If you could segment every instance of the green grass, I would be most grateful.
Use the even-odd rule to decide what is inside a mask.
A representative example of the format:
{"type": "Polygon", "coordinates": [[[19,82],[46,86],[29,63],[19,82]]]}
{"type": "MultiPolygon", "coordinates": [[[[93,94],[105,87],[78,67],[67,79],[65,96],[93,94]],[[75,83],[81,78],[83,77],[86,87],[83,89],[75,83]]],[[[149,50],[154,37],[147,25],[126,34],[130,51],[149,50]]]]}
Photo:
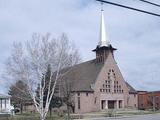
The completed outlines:
{"type": "MultiPolygon", "coordinates": [[[[129,116],[140,115],[151,114],[160,113],[160,111],[155,111],[157,112],[151,111],[135,111],[137,112],[131,111],[109,111],[107,112],[99,112],[87,113],[83,115],[75,114],[71,114],[71,118],[73,118],[70,120],[86,117],[84,118],[100,117],[100,116],[103,117],[114,117],[129,116]],[[113,114],[111,113],[113,112],[113,114]]],[[[13,116],[6,118],[1,118],[0,116],[0,120],[40,120],[39,118],[39,114],[37,113],[25,113],[21,114],[17,114],[14,116],[13,116]]],[[[67,120],[67,118],[66,114],[62,114],[64,115],[61,117],[58,116],[57,113],[52,113],[52,114],[51,118],[48,113],[46,120],[67,120]]]]}
{"type": "MultiPolygon", "coordinates": [[[[29,113],[24,113],[22,114],[17,114],[13,116],[2,118],[0,118],[0,120],[40,120],[39,117],[40,116],[36,113],[31,113],[33,114],[29,113]]],[[[55,115],[50,116],[52,117],[47,116],[46,120],[67,120],[66,116],[60,117],[59,116],[54,114],[55,115]]]]}
{"type": "MultiPolygon", "coordinates": [[[[39,114],[37,113],[25,113],[21,114],[19,113],[13,116],[7,117],[2,117],[4,118],[0,117],[0,120],[41,120],[39,118],[39,114]]],[[[60,115],[59,117],[57,113],[52,113],[52,115],[50,118],[49,114],[48,114],[46,119],[44,120],[67,120],[67,114],[63,114],[60,118],[60,115]]],[[[82,116],[78,114],[72,114],[70,120],[81,118],[82,118],[82,116]]]]}

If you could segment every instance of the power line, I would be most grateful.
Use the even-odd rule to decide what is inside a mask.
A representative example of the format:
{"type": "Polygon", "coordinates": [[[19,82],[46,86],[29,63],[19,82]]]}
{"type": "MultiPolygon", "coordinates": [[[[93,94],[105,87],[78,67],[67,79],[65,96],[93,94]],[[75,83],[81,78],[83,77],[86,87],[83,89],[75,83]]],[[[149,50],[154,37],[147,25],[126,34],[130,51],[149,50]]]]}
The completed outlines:
{"type": "Polygon", "coordinates": [[[109,4],[116,6],[125,8],[136,11],[148,14],[155,16],[160,17],[160,14],[158,14],[150,12],[143,10],[142,10],[135,8],[123,5],[111,2],[102,0],[95,0],[97,1],[109,4]]]}
{"type": "Polygon", "coordinates": [[[155,6],[160,7],[160,5],[146,0],[139,0],[139,1],[147,3],[155,6]]]}

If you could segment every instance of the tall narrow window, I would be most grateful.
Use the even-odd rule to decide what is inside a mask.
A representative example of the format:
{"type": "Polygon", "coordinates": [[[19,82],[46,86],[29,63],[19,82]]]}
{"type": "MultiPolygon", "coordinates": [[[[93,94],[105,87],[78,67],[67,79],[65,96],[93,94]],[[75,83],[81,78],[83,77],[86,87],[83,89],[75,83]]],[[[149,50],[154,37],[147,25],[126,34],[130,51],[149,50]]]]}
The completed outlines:
{"type": "Polygon", "coordinates": [[[100,92],[102,92],[102,89],[100,89],[100,92]]]}
{"type": "Polygon", "coordinates": [[[97,97],[95,97],[95,99],[94,103],[96,104],[97,100],[97,97]]]}
{"type": "Polygon", "coordinates": [[[88,92],[87,91],[86,96],[88,96],[88,92]]]}
{"type": "Polygon", "coordinates": [[[136,107],[136,104],[133,105],[136,107]]]}
{"type": "Polygon", "coordinates": [[[78,97],[78,109],[80,109],[80,97],[78,97]]]}

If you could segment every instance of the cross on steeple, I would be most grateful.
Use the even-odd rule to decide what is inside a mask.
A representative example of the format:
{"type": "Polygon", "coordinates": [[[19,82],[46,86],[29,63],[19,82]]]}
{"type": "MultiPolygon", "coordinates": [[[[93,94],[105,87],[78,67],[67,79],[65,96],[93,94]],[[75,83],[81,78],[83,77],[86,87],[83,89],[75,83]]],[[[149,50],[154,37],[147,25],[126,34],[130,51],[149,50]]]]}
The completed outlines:
{"type": "Polygon", "coordinates": [[[100,28],[100,34],[99,38],[100,36],[99,40],[99,44],[98,42],[99,47],[105,46],[109,46],[109,40],[107,35],[106,34],[106,30],[105,23],[104,16],[103,3],[101,3],[101,15],[100,28]]]}
{"type": "Polygon", "coordinates": [[[100,36],[99,41],[97,47],[92,51],[96,52],[96,60],[99,64],[99,62],[104,62],[110,52],[111,52],[113,56],[113,51],[117,49],[113,48],[109,42],[108,36],[106,34],[105,22],[104,17],[103,3],[101,3],[101,14],[100,29],[100,33],[99,38],[100,36]]]}
{"type": "Polygon", "coordinates": [[[103,11],[103,2],[101,2],[101,11],[103,11]]]}

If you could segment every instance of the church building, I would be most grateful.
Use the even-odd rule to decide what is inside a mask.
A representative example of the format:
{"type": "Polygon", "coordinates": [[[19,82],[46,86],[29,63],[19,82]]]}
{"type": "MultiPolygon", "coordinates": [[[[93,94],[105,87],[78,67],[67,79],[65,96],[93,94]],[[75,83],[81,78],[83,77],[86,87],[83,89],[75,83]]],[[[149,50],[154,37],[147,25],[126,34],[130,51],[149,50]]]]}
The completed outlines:
{"type": "Polygon", "coordinates": [[[109,109],[117,109],[132,108],[136,108],[138,107],[137,98],[137,91],[130,85],[125,81],[117,64],[114,57],[114,53],[117,49],[112,46],[106,34],[105,27],[104,12],[102,8],[101,13],[100,35],[100,38],[97,47],[92,51],[96,53],[96,58],[92,60],[75,65],[72,70],[68,73],[67,77],[70,81],[72,84],[72,92],[74,93],[73,98],[75,109],[74,108],[75,113],[81,113],[97,111],[103,111],[109,109]]]}

